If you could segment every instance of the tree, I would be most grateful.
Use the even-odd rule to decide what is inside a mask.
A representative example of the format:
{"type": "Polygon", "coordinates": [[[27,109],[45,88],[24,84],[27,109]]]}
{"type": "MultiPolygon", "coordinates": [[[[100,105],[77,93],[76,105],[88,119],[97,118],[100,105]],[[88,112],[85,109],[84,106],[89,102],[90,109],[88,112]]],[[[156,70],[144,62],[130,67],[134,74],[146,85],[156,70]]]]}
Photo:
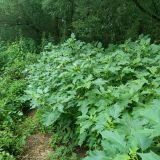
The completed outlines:
{"type": "MultiPolygon", "coordinates": [[[[50,18],[47,14],[46,15],[42,9],[41,4],[39,0],[15,0],[13,1],[9,0],[5,0],[7,1],[0,0],[0,14],[1,14],[0,18],[1,30],[5,27],[6,29],[7,27],[6,32],[8,31],[8,28],[13,30],[14,33],[16,28],[17,32],[19,32],[20,29],[24,35],[28,35],[29,34],[33,36],[33,38],[38,39],[39,39],[42,32],[48,30],[46,29],[51,28],[47,26],[51,24],[47,22],[51,21],[50,20],[50,18]],[[46,24],[46,25],[43,24],[47,23],[46,24]]],[[[17,34],[18,33],[15,33],[15,37],[17,34]]]]}
{"type": "Polygon", "coordinates": [[[74,32],[78,38],[87,41],[101,41],[104,45],[108,45],[110,43],[118,43],[123,41],[129,38],[135,39],[141,34],[150,34],[151,38],[159,41],[160,37],[159,33],[160,31],[160,11],[159,9],[160,5],[160,1],[158,0],[114,0],[114,2],[110,0],[95,0],[97,1],[89,0],[13,0],[0,0],[0,38],[13,39],[19,34],[19,29],[23,35],[32,37],[36,40],[40,40],[45,31],[45,35],[51,35],[55,42],[59,42],[67,38],[74,32]]]}
{"type": "MultiPolygon", "coordinates": [[[[159,22],[160,22],[160,17],[158,16],[159,10],[157,9],[159,8],[158,5],[159,0],[158,2],[155,0],[151,0],[150,2],[152,3],[150,5],[154,6],[152,7],[155,11],[155,13],[152,11],[147,10],[143,5],[144,4],[142,4],[137,0],[132,0],[135,4],[141,11],[149,16],[159,22]]],[[[159,4],[160,6],[160,3],[159,4]]]]}

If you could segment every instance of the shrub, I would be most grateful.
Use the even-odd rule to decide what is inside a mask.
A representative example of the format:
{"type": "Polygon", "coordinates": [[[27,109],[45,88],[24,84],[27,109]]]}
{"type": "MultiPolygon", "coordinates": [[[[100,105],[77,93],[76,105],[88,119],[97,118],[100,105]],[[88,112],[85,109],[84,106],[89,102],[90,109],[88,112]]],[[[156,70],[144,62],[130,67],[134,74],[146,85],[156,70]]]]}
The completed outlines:
{"type": "Polygon", "coordinates": [[[146,160],[146,157],[156,157],[154,159],[160,159],[158,151],[159,147],[160,125],[160,73],[160,45],[151,44],[149,37],[141,37],[135,43],[129,40],[118,46],[111,45],[107,50],[103,49],[100,43],[96,46],[78,41],[73,36],[63,44],[56,46],[49,44],[36,64],[29,66],[27,70],[28,74],[27,79],[29,84],[25,92],[24,100],[30,100],[32,107],[36,107],[41,108],[41,121],[46,126],[57,124],[74,126],[74,136],[77,136],[78,145],[86,144],[92,150],[97,150],[90,153],[86,160],[100,159],[109,160],[133,160],[141,159],[146,160]]]}
{"type": "Polygon", "coordinates": [[[18,128],[22,122],[23,117],[23,113],[22,111],[25,106],[26,108],[26,104],[22,103],[21,99],[20,98],[23,94],[24,89],[26,86],[25,74],[23,72],[26,66],[27,65],[32,63],[35,61],[36,57],[34,53],[31,53],[26,50],[24,50],[21,46],[22,41],[18,42],[16,42],[7,46],[6,46],[2,49],[0,49],[0,58],[2,58],[3,62],[0,67],[1,72],[0,77],[0,149],[0,154],[2,155],[2,159],[14,159],[13,156],[19,154],[20,151],[22,151],[25,139],[27,135],[23,128],[21,128],[21,132],[18,128]]]}

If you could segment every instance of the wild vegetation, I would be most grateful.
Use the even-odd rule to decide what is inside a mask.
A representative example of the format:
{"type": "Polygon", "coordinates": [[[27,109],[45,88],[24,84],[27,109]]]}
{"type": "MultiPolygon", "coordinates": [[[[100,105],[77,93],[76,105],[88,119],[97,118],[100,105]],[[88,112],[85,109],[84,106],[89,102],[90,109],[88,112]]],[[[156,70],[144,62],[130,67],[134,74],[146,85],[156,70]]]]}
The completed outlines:
{"type": "Polygon", "coordinates": [[[33,54],[34,50],[32,50],[33,44],[29,44],[31,48],[25,48],[25,41],[22,40],[7,46],[2,47],[1,52],[2,69],[0,86],[1,88],[1,139],[0,143],[1,147],[1,159],[13,159],[23,151],[23,147],[28,136],[33,133],[35,126],[29,119],[24,120],[26,107],[34,108],[38,108],[37,117],[42,130],[52,135],[50,144],[53,148],[57,148],[56,152],[49,155],[50,159],[58,159],[61,157],[64,159],[78,159],[76,151],[77,146],[84,148],[89,151],[85,160],[97,159],[112,160],[110,159],[121,160],[137,160],[139,159],[146,160],[149,156],[151,160],[160,158],[159,151],[159,138],[160,134],[159,130],[160,118],[159,100],[160,92],[160,77],[159,73],[160,67],[159,63],[160,57],[160,46],[155,44],[151,44],[149,37],[141,37],[136,41],[127,40],[124,44],[118,45],[112,45],[106,49],[103,48],[101,43],[91,44],[76,40],[74,35],[61,45],[54,45],[50,43],[44,47],[43,52],[39,55],[33,54]]]}
{"type": "Polygon", "coordinates": [[[159,140],[160,132],[158,131],[160,121],[159,117],[160,113],[159,105],[160,87],[159,81],[160,77],[159,73],[160,45],[150,44],[150,39],[146,37],[141,38],[135,42],[128,40],[124,44],[117,46],[111,46],[105,51],[100,42],[94,46],[94,45],[84,43],[75,39],[73,35],[66,42],[58,46],[48,44],[37,63],[29,66],[27,70],[28,74],[27,79],[29,83],[25,93],[24,99],[31,102],[31,106],[40,108],[41,112],[41,123],[45,126],[59,125],[63,129],[74,128],[69,132],[72,139],[76,140],[78,146],[86,145],[89,149],[97,151],[91,152],[89,159],[119,159],[128,160],[141,158],[145,160],[147,156],[160,158],[157,154],[159,149],[159,140]]]}
{"type": "Polygon", "coordinates": [[[30,133],[34,127],[30,122],[29,124],[29,120],[25,121],[23,115],[23,108],[25,108],[25,104],[21,102],[20,98],[23,94],[27,84],[27,81],[25,80],[25,76],[23,73],[24,68],[25,70],[26,65],[28,65],[34,62],[36,57],[35,55],[31,53],[33,48],[32,43],[28,47],[24,40],[19,41],[19,42],[8,45],[1,44],[0,59],[1,63],[0,64],[1,75],[0,76],[0,159],[5,160],[15,159],[12,157],[17,155],[23,150],[22,146],[23,146],[26,138],[30,133]]]}
{"type": "Polygon", "coordinates": [[[160,4],[159,0],[115,0],[112,4],[110,0],[81,0],[77,1],[73,0],[0,0],[0,160],[73,160],[160,160],[160,62],[159,26],[160,22],[159,10],[160,4]]]}

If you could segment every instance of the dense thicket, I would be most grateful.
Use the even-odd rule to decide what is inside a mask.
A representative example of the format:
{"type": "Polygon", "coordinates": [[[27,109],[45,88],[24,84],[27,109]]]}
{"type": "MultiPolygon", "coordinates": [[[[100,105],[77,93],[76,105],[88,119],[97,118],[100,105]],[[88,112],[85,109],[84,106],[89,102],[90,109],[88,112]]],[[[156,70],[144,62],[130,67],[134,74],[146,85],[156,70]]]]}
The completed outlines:
{"type": "Polygon", "coordinates": [[[50,143],[54,150],[48,159],[53,160],[60,158],[64,160],[77,160],[78,156],[75,151],[77,147],[85,148],[85,151],[89,151],[86,156],[85,160],[147,160],[160,160],[159,152],[160,130],[160,110],[159,106],[160,100],[160,45],[152,44],[148,37],[141,37],[136,41],[127,40],[124,44],[118,45],[111,45],[105,50],[100,42],[94,45],[76,40],[73,34],[66,42],[59,45],[54,45],[50,43],[44,47],[41,54],[35,54],[35,46],[33,41],[28,41],[21,40],[9,45],[1,43],[0,57],[1,63],[0,68],[1,72],[0,79],[0,159],[5,160],[14,160],[19,157],[22,152],[28,136],[33,132],[36,125],[30,120],[25,120],[26,109],[38,108],[37,115],[38,124],[43,131],[48,132],[52,135],[50,143]]]}
{"type": "Polygon", "coordinates": [[[112,42],[120,42],[126,39],[131,38],[137,38],[141,34],[150,34],[153,39],[159,41],[160,37],[159,35],[160,25],[160,4],[159,0],[113,0],[115,1],[107,0],[95,0],[97,1],[89,0],[4,0],[0,0],[0,35],[1,39],[13,39],[17,36],[22,34],[33,38],[39,41],[42,36],[44,32],[49,36],[53,37],[54,41],[59,41],[67,38],[73,31],[77,37],[86,41],[101,41],[106,45],[112,42]]]}
{"type": "Polygon", "coordinates": [[[46,0],[0,0],[0,160],[16,160],[23,159],[23,155],[28,136],[35,133],[50,136],[49,149],[53,148],[47,158],[51,160],[80,160],[81,157],[85,160],[160,160],[160,154],[160,52],[160,8],[160,0],[154,0],[46,0]],[[32,109],[36,112],[29,116],[32,109]],[[140,34],[150,35],[152,40],[146,36],[140,34]]]}
{"type": "Polygon", "coordinates": [[[58,46],[50,45],[47,46],[38,62],[27,69],[28,74],[27,79],[29,83],[26,91],[26,95],[22,97],[24,101],[30,101],[32,107],[41,108],[40,121],[45,126],[61,126],[61,130],[68,128],[72,128],[72,130],[67,132],[72,136],[70,142],[74,139],[77,145],[86,145],[89,149],[94,150],[86,160],[147,160],[147,157],[152,157],[148,160],[156,160],[160,159],[159,153],[160,121],[160,110],[159,106],[160,100],[160,66],[159,62],[160,58],[160,45],[150,44],[150,39],[146,37],[138,39],[136,42],[128,41],[118,46],[110,46],[106,51],[102,47],[100,43],[96,46],[77,41],[73,35],[67,42],[58,46]]]}
{"type": "Polygon", "coordinates": [[[23,110],[26,106],[20,99],[24,92],[25,87],[26,89],[27,82],[25,79],[25,75],[23,72],[26,66],[34,62],[36,57],[33,51],[34,50],[34,46],[31,42],[29,48],[29,42],[27,41],[22,40],[9,45],[1,44],[0,49],[0,160],[15,160],[14,156],[16,156],[20,154],[23,149],[23,145],[25,144],[25,140],[30,133],[32,129],[34,126],[30,122],[26,123],[25,121],[21,121],[24,120],[23,110]]]}

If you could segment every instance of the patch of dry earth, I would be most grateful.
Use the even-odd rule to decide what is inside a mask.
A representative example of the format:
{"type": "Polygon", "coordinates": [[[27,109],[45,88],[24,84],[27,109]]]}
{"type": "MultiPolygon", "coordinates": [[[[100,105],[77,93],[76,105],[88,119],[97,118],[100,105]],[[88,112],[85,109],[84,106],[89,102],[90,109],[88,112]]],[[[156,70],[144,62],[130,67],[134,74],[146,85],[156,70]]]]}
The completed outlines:
{"type": "Polygon", "coordinates": [[[47,160],[48,154],[53,151],[52,150],[50,146],[49,147],[49,142],[50,136],[44,135],[40,133],[38,133],[33,135],[28,138],[27,143],[25,147],[24,152],[20,159],[18,160],[47,160]]]}

